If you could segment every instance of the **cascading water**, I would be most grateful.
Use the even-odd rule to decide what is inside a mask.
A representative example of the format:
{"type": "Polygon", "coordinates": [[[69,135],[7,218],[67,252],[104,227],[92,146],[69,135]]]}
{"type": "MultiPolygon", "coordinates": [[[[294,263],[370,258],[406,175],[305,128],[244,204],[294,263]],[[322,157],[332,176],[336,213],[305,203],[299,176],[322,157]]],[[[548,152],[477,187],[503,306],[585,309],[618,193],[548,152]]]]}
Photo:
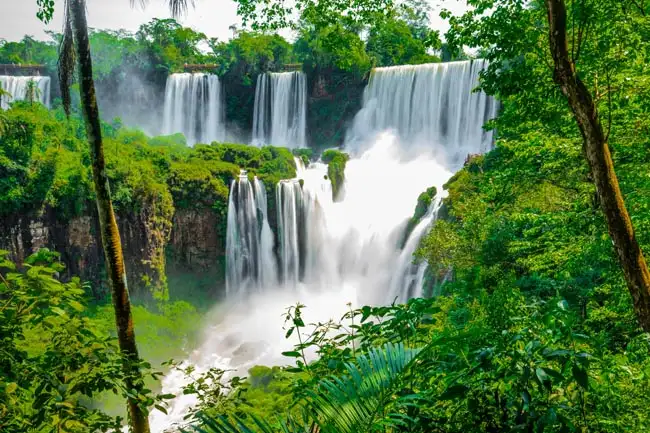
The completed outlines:
{"type": "Polygon", "coordinates": [[[255,176],[252,182],[248,179],[246,172],[242,172],[238,178],[231,183],[228,212],[226,248],[226,291],[228,296],[240,296],[260,291],[264,288],[273,287],[277,284],[277,273],[275,261],[273,254],[273,236],[267,218],[267,197],[263,183],[255,176]]]}
{"type": "Polygon", "coordinates": [[[301,243],[300,234],[301,230],[304,226],[304,208],[302,188],[298,180],[283,180],[277,185],[276,198],[278,213],[278,234],[280,242],[280,248],[281,280],[284,285],[293,287],[297,286],[300,277],[301,259],[300,249],[301,243]]]}
{"type": "Polygon", "coordinates": [[[357,151],[362,150],[377,132],[392,130],[398,137],[404,149],[419,152],[420,147],[432,149],[438,159],[448,165],[457,167],[468,154],[484,153],[492,147],[493,133],[483,129],[483,124],[497,115],[498,101],[482,92],[472,92],[478,84],[479,73],[487,66],[486,60],[480,60],[388,67],[374,69],[364,95],[363,108],[356,118],[353,128],[348,134],[348,147],[357,151]]]}
{"type": "Polygon", "coordinates": [[[33,97],[34,101],[40,102],[49,108],[50,100],[50,95],[51,81],[50,77],[42,76],[0,76],[0,86],[4,91],[8,92],[9,96],[0,96],[0,108],[4,110],[8,109],[11,102],[19,100],[24,100],[28,99],[28,94],[30,90],[30,82],[34,82],[34,93],[33,97]]]}
{"type": "MultiPolygon", "coordinates": [[[[277,223],[277,253],[270,268],[280,270],[276,283],[255,282],[260,291],[243,301],[237,296],[222,304],[223,318],[209,328],[204,344],[189,361],[200,371],[213,367],[236,370],[232,374],[246,374],[246,370],[255,364],[274,365],[287,363],[280,353],[291,348],[282,331],[282,315],[287,306],[300,302],[308,307],[304,314],[313,322],[342,317],[349,303],[354,307],[364,304],[385,304],[420,295],[427,265],[413,265],[413,255],[422,237],[435,221],[441,193],[404,243],[404,232],[420,193],[435,185],[439,191],[468,153],[478,153],[492,147],[492,134],[482,130],[482,123],[496,114],[497,103],[486,95],[471,93],[484,61],[375,69],[364,97],[364,104],[349,132],[346,146],[351,155],[345,170],[345,196],[341,202],[333,202],[326,164],[316,163],[305,167],[297,160],[297,178],[280,182],[276,189],[277,223]]],[[[259,195],[241,191],[246,181],[232,186],[228,225],[229,241],[228,256],[240,254],[232,260],[239,281],[248,281],[243,269],[254,269],[253,265],[234,265],[252,257],[242,245],[253,242],[249,233],[261,233],[259,224],[262,205],[250,205],[259,195]],[[257,207],[258,219],[251,217],[257,207]],[[243,208],[248,216],[242,219],[243,208]],[[248,231],[241,227],[254,227],[248,231]]],[[[184,396],[174,401],[168,419],[155,415],[152,427],[181,421],[183,413],[192,402],[184,396]]],[[[177,392],[183,379],[170,374],[163,383],[164,392],[177,392]]],[[[233,278],[229,278],[229,293],[233,293],[233,278]]],[[[250,287],[240,282],[238,287],[250,287]]]]}
{"type": "Polygon", "coordinates": [[[225,137],[224,110],[222,99],[221,84],[217,75],[199,73],[181,73],[170,75],[167,80],[164,105],[163,130],[164,134],[184,133],[189,145],[193,145],[197,143],[209,143],[213,141],[223,141],[225,137]]]}
{"type": "Polygon", "coordinates": [[[282,73],[267,73],[259,75],[257,81],[254,106],[253,135],[253,144],[258,146],[269,144],[292,148],[306,147],[307,82],[304,72],[284,72],[282,73]]]}

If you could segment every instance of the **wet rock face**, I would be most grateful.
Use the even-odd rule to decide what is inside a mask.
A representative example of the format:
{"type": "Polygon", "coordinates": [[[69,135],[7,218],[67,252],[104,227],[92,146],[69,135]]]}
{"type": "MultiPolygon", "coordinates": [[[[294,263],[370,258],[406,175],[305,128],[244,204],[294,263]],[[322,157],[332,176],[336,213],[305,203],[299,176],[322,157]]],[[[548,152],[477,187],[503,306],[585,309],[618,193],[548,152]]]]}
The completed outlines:
{"type": "MultiPolygon", "coordinates": [[[[63,220],[53,209],[47,209],[40,215],[30,219],[7,220],[0,222],[0,249],[8,250],[12,260],[21,265],[28,256],[42,248],[48,248],[59,253],[62,261],[66,266],[63,277],[67,279],[77,275],[82,281],[90,283],[90,293],[99,300],[109,295],[105,273],[104,256],[94,208],[89,206],[90,214],[63,220]]],[[[170,219],[144,209],[138,213],[129,213],[117,216],[121,235],[130,291],[135,295],[148,295],[154,293],[162,293],[166,290],[165,261],[165,247],[170,239],[171,225],[170,219]]]]}
{"type": "Polygon", "coordinates": [[[178,209],[174,216],[170,242],[168,246],[169,255],[175,266],[184,268],[189,271],[205,271],[212,270],[219,265],[225,253],[225,233],[222,233],[221,227],[226,225],[215,212],[210,209],[178,209]]]}

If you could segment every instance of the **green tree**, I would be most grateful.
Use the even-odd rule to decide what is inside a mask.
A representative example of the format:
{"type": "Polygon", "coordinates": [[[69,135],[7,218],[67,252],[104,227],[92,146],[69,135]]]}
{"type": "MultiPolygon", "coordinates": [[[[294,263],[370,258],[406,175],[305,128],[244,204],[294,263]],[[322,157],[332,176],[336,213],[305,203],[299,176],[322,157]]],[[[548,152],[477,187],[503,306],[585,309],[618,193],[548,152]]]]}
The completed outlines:
{"type": "Polygon", "coordinates": [[[160,68],[164,68],[166,72],[179,72],[183,70],[184,64],[193,64],[214,63],[215,58],[203,54],[197,46],[202,42],[207,42],[208,38],[203,33],[197,32],[190,28],[184,27],[174,19],[153,19],[151,22],[141,25],[137,33],[137,37],[142,44],[146,45],[151,58],[150,62],[160,68]]]}
{"type": "Polygon", "coordinates": [[[560,87],[568,102],[583,137],[583,151],[590,167],[597,192],[619,260],[621,264],[639,321],[644,330],[650,333],[650,271],[636,237],[633,225],[623,199],[608,143],[608,136],[602,126],[598,109],[590,92],[577,74],[575,63],[569,53],[567,34],[567,15],[565,2],[561,0],[545,0],[548,13],[550,49],[554,64],[553,78],[560,87]]]}
{"type": "MultiPolygon", "coordinates": [[[[582,142],[583,154],[589,167],[591,180],[595,184],[598,203],[603,212],[640,324],[646,331],[650,330],[650,273],[635,234],[618,182],[610,149],[610,142],[634,131],[619,129],[612,122],[613,114],[622,103],[629,106],[628,86],[629,76],[637,72],[636,63],[646,61],[644,47],[649,42],[646,33],[637,31],[647,25],[648,6],[631,2],[560,1],[527,3],[522,1],[478,0],[468,2],[475,8],[462,16],[450,18],[451,29],[446,38],[455,48],[465,44],[482,50],[483,55],[491,62],[488,70],[484,73],[482,87],[489,93],[520,99],[528,108],[518,108],[517,122],[529,126],[534,123],[520,121],[522,113],[532,119],[548,118],[549,122],[544,122],[561,135],[576,136],[578,131],[582,142]],[[600,110],[607,112],[607,128],[602,127],[600,110]],[[572,114],[573,124],[564,115],[567,101],[572,114]],[[571,11],[567,15],[567,3],[571,11]]],[[[636,110],[618,110],[620,117],[638,121],[636,110]]],[[[647,85],[642,79],[633,93],[645,93],[647,85]]],[[[507,109],[504,116],[511,116],[507,109]]]]}
{"type": "MultiPolygon", "coordinates": [[[[128,399],[129,424],[134,433],[146,433],[150,431],[147,413],[147,409],[137,397],[144,385],[139,369],[139,357],[136,343],[120,236],[113,208],[106,168],[99,110],[96,98],[86,12],[85,0],[67,0],[64,5],[66,18],[60,58],[60,78],[64,105],[69,112],[70,104],[70,86],[75,59],[76,59],[82,111],[91,152],[93,178],[102,240],[112,292],[119,346],[124,356],[125,384],[127,389],[135,391],[128,399]]],[[[37,0],[39,7],[39,17],[47,22],[52,16],[54,5],[53,0],[37,0]]],[[[169,0],[170,9],[176,14],[187,7],[186,0],[169,0]]]]}
{"type": "MultiPolygon", "coordinates": [[[[119,346],[125,358],[124,369],[127,374],[126,387],[135,391],[136,396],[143,387],[143,382],[139,374],[138,364],[139,360],[131,311],[121,240],[113,207],[106,169],[98,104],[95,95],[90,45],[84,0],[68,0],[66,4],[66,20],[64,37],[62,42],[61,77],[63,100],[69,111],[69,88],[73,65],[72,60],[76,58],[82,111],[92,157],[92,169],[101,234],[106,260],[112,295],[119,346]]],[[[134,433],[149,433],[147,411],[134,396],[128,398],[129,422],[134,433]]]]}
{"type": "Polygon", "coordinates": [[[36,81],[34,80],[29,80],[26,87],[26,95],[25,100],[32,104],[41,97],[41,91],[36,81]]]}
{"type": "Polygon", "coordinates": [[[404,20],[397,18],[384,18],[376,21],[370,27],[366,44],[366,48],[370,55],[375,58],[377,66],[388,66],[404,64],[413,64],[430,63],[439,61],[439,59],[427,53],[427,44],[430,43],[428,36],[423,36],[424,40],[413,33],[413,28],[404,20]]]}
{"type": "Polygon", "coordinates": [[[366,52],[364,44],[355,29],[349,27],[341,19],[337,22],[323,25],[306,20],[302,21],[298,38],[293,46],[296,56],[303,64],[307,70],[335,70],[351,72],[358,76],[363,76],[370,70],[371,64],[370,58],[366,52]]]}

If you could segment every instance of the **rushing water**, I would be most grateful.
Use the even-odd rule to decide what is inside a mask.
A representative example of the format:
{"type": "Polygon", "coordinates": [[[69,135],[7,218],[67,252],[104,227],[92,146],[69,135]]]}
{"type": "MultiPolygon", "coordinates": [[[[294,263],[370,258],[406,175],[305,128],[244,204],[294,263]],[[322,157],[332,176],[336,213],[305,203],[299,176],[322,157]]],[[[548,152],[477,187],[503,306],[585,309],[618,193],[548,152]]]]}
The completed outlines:
{"type": "Polygon", "coordinates": [[[255,177],[250,181],[246,173],[242,172],[238,179],[234,180],[231,185],[228,209],[226,252],[227,259],[226,268],[226,291],[228,296],[244,295],[259,291],[265,287],[274,286],[277,281],[277,273],[275,261],[273,257],[273,236],[267,218],[267,200],[265,188],[262,182],[255,177]]]}
{"type": "Polygon", "coordinates": [[[307,84],[306,75],[302,72],[284,72],[282,73],[267,73],[259,75],[257,81],[254,105],[253,136],[253,144],[258,146],[269,144],[292,148],[306,147],[307,90],[307,84]]]}
{"type": "Polygon", "coordinates": [[[42,76],[4,76],[0,75],[0,87],[5,91],[9,93],[9,96],[0,96],[0,109],[5,110],[9,108],[9,104],[14,101],[27,99],[29,88],[29,84],[32,80],[35,84],[35,93],[33,96],[34,100],[39,102],[48,107],[50,103],[50,95],[51,81],[50,77],[42,76]]]}
{"type": "Polygon", "coordinates": [[[457,168],[468,154],[484,153],[492,147],[493,133],[483,129],[483,124],[496,116],[498,104],[496,100],[482,92],[472,92],[478,84],[479,72],[488,65],[483,60],[376,68],[372,73],[370,81],[364,93],[363,109],[357,116],[353,127],[348,134],[348,147],[357,150],[365,148],[377,133],[390,129],[398,136],[403,148],[417,155],[422,147],[433,150],[437,158],[447,166],[457,168]]]}
{"type": "Polygon", "coordinates": [[[200,73],[181,73],[170,75],[167,80],[164,105],[163,133],[167,135],[177,133],[183,133],[187,140],[188,144],[193,145],[197,143],[209,143],[213,141],[223,141],[225,137],[225,131],[223,98],[220,81],[216,75],[200,73]]]}
{"type": "MultiPolygon", "coordinates": [[[[386,304],[421,295],[426,265],[413,264],[413,255],[421,238],[435,221],[441,194],[434,201],[426,214],[403,243],[404,232],[421,192],[434,185],[440,191],[455,169],[460,168],[467,154],[485,151],[492,146],[492,134],[482,130],[482,124],[496,113],[496,102],[483,94],[473,92],[483,62],[459,62],[450,64],[384,68],[375,70],[365,93],[363,106],[349,132],[346,146],[352,155],[345,172],[345,197],[339,202],[333,202],[326,164],[314,163],[306,168],[296,159],[297,177],[278,183],[275,196],[277,223],[276,254],[260,255],[260,244],[274,240],[266,236],[267,215],[263,210],[266,195],[255,190],[245,176],[234,182],[231,191],[228,221],[228,295],[255,292],[250,297],[231,296],[219,309],[207,332],[204,343],[187,362],[202,370],[212,367],[231,369],[237,374],[246,374],[247,369],[256,364],[276,365],[288,362],[280,355],[293,344],[285,339],[282,330],[282,314],[288,306],[300,302],[306,305],[305,316],[309,322],[340,318],[349,303],[354,307],[366,304],[386,304]],[[270,274],[259,273],[260,268],[272,270],[270,274]]],[[[193,400],[185,395],[173,402],[169,417],[154,415],[154,429],[180,421],[193,400]]],[[[164,392],[176,392],[184,382],[181,377],[170,374],[163,383],[164,392]]]]}

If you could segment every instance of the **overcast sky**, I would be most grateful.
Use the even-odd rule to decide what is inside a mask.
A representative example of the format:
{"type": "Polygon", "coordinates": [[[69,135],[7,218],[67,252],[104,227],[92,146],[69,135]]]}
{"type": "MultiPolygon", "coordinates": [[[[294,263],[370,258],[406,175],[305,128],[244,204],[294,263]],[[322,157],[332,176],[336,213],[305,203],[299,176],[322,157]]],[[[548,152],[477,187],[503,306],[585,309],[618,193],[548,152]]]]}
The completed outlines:
{"type": "MultiPolygon", "coordinates": [[[[153,18],[168,18],[169,14],[165,0],[150,0],[148,7],[144,10],[138,7],[131,9],[129,0],[87,0],[89,26],[101,29],[126,29],[135,32],[140,25],[149,21],[153,18]]],[[[61,5],[64,0],[56,0],[56,12],[53,22],[47,27],[36,18],[36,0],[0,0],[0,8],[3,12],[0,16],[0,39],[19,40],[26,34],[42,39],[50,39],[43,31],[48,30],[61,31],[61,5]]],[[[240,24],[236,11],[236,3],[231,0],[195,0],[196,7],[188,12],[187,16],[179,20],[185,25],[200,31],[211,37],[216,37],[223,40],[230,38],[232,34],[227,28],[233,24],[240,24]]],[[[459,13],[466,9],[465,0],[429,0],[434,9],[432,16],[432,27],[443,31],[447,28],[438,16],[438,11],[443,7],[459,13]]]]}

